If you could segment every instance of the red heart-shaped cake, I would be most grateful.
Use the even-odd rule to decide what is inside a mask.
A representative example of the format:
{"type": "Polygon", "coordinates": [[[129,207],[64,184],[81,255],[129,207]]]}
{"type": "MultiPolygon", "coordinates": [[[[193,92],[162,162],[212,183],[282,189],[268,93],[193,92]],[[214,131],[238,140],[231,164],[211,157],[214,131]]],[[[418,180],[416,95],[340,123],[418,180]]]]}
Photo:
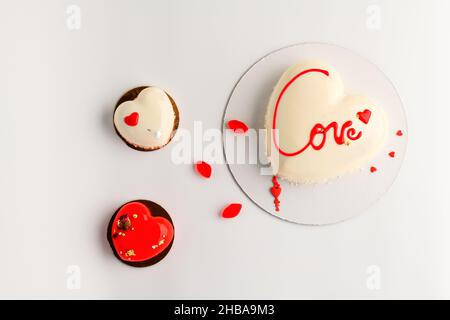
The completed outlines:
{"type": "Polygon", "coordinates": [[[153,202],[146,200],[137,200],[125,204],[117,210],[111,219],[108,228],[108,240],[117,258],[126,264],[137,267],[143,267],[155,264],[165,257],[172,245],[174,237],[174,227],[171,218],[164,208],[153,202]]]}

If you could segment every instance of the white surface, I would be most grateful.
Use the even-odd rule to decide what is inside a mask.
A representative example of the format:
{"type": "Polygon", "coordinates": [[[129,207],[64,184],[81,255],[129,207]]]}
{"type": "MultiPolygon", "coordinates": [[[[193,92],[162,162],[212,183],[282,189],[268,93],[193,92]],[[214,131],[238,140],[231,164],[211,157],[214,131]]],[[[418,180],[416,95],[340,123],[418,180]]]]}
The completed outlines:
{"type": "Polygon", "coordinates": [[[449,1],[375,1],[371,0],[325,1],[127,1],[97,0],[9,1],[1,0],[0,33],[2,48],[0,55],[1,138],[0,177],[1,211],[0,238],[2,245],[0,297],[5,298],[344,298],[415,298],[450,297],[450,225],[448,123],[450,115],[448,88],[450,46],[447,40],[449,1]],[[225,166],[216,166],[212,182],[198,179],[190,166],[175,166],[170,163],[170,145],[159,152],[149,154],[130,150],[114,132],[111,119],[115,102],[125,90],[140,84],[155,84],[168,89],[179,102],[182,128],[193,129],[193,120],[202,120],[205,128],[220,128],[224,108],[233,87],[247,68],[260,57],[280,47],[306,41],[330,42],[346,47],[367,58],[381,68],[394,83],[405,105],[409,128],[408,153],[397,181],[386,196],[366,213],[344,223],[320,228],[305,227],[281,221],[265,214],[243,195],[225,166]],[[136,270],[118,262],[109,249],[105,235],[106,225],[114,210],[125,201],[146,197],[161,204],[171,213],[177,232],[172,252],[154,268],[136,270]],[[222,221],[217,216],[219,210],[230,201],[241,201],[245,207],[237,220],[222,221]],[[66,28],[66,7],[72,4],[80,5],[82,12],[81,30],[71,31],[66,28]],[[373,30],[366,27],[368,5],[378,4],[381,11],[381,30],[373,30]],[[81,289],[68,290],[66,270],[69,265],[79,265],[81,272],[81,289]],[[381,290],[369,290],[366,283],[371,264],[380,267],[381,290]]]}
{"type": "MultiPolygon", "coordinates": [[[[277,213],[274,208],[273,197],[269,191],[273,177],[261,174],[262,166],[248,161],[244,164],[235,161],[235,144],[229,142],[247,138],[242,135],[236,137],[227,130],[224,135],[224,148],[231,172],[242,189],[256,204],[269,213],[286,220],[306,225],[324,225],[343,221],[362,213],[388,190],[397,176],[405,154],[407,138],[407,125],[401,101],[395,89],[383,73],[368,61],[348,50],[337,46],[316,43],[294,45],[273,52],[256,63],[240,80],[233,91],[228,103],[224,118],[225,127],[227,120],[239,119],[253,129],[264,130],[264,126],[268,98],[281,75],[289,67],[299,62],[315,58],[333,67],[342,77],[346,90],[369,96],[376,103],[377,108],[382,108],[388,122],[386,140],[379,151],[355,171],[323,183],[304,185],[295,185],[279,179],[282,188],[280,209],[277,213]],[[375,166],[379,169],[376,174],[370,173],[370,166],[375,166]],[[388,153],[394,149],[396,153],[395,159],[389,158],[388,153]],[[400,128],[404,134],[401,138],[395,134],[400,128]]],[[[339,124],[349,119],[344,110],[341,120],[334,118],[339,124]]],[[[317,65],[311,65],[306,68],[325,68],[317,65]]],[[[259,146],[264,149],[265,137],[259,146]]],[[[375,111],[375,106],[361,106],[366,107],[375,111]]],[[[300,144],[297,140],[291,151],[300,144]]],[[[333,143],[331,137],[327,143],[333,143]]],[[[324,125],[330,123],[324,120],[324,125]]],[[[376,120],[373,113],[372,119],[376,120]]]]}

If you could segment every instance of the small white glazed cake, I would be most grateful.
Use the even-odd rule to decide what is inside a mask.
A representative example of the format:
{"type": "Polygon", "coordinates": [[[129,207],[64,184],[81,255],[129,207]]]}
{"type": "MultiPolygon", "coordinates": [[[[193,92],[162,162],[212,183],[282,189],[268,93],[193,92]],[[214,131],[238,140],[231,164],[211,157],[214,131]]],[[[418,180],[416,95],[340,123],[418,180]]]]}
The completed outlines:
{"type": "Polygon", "coordinates": [[[178,109],[173,99],[162,89],[155,87],[139,87],[129,91],[123,95],[117,104],[114,114],[114,125],[119,136],[132,148],[143,151],[151,151],[159,149],[169,143],[178,127],[179,119],[178,109]]]}
{"type": "Polygon", "coordinates": [[[290,182],[302,184],[321,183],[346,174],[363,167],[380,149],[385,143],[388,127],[387,118],[382,108],[363,95],[347,94],[339,74],[331,67],[319,61],[303,61],[291,67],[285,71],[274,88],[268,104],[265,123],[267,155],[270,161],[275,175],[290,182]]]}

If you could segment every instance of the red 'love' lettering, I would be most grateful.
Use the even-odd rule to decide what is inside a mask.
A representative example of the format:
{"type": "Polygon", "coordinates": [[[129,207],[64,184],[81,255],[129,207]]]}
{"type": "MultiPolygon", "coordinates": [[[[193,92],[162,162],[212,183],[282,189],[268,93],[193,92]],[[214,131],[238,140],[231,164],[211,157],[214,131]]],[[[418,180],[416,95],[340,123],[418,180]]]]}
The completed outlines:
{"type": "MultiPolygon", "coordinates": [[[[285,156],[297,156],[306,150],[310,147],[316,150],[321,150],[325,145],[328,131],[332,130],[335,142],[339,145],[345,144],[347,138],[352,141],[360,139],[362,135],[361,131],[357,132],[355,128],[352,127],[353,122],[349,120],[343,124],[340,130],[337,122],[332,122],[326,126],[320,123],[317,124],[311,129],[308,143],[299,150],[292,152],[287,152],[281,149],[279,145],[275,134],[272,133],[274,145],[281,154],[285,156]]],[[[278,109],[281,100],[284,94],[293,83],[302,76],[308,73],[315,72],[321,73],[326,76],[329,76],[329,72],[321,69],[309,69],[299,73],[288,82],[282,90],[277,100],[274,111],[272,129],[276,130],[276,125],[278,109]]]]}
{"type": "Polygon", "coordinates": [[[315,150],[319,150],[323,148],[326,142],[327,132],[332,129],[333,131],[335,141],[338,145],[342,145],[346,142],[345,137],[352,141],[359,139],[362,135],[361,131],[357,133],[355,129],[351,127],[352,125],[352,121],[348,121],[343,124],[339,133],[338,125],[337,122],[333,122],[325,127],[321,124],[316,124],[311,131],[310,135],[310,139],[308,143],[304,148],[305,150],[310,146],[315,150]],[[321,139],[319,144],[316,144],[316,137],[321,134],[321,139]]]}

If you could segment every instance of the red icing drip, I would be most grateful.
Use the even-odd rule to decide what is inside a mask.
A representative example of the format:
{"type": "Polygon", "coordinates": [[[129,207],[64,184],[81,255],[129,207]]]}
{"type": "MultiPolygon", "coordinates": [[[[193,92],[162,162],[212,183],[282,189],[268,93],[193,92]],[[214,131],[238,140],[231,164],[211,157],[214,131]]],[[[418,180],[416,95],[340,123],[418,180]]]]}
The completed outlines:
{"type": "Polygon", "coordinates": [[[221,214],[223,218],[233,218],[237,216],[240,212],[242,208],[242,204],[236,203],[234,203],[229,205],[223,209],[221,214]]]}
{"type": "Polygon", "coordinates": [[[146,261],[156,256],[166,249],[170,244],[174,235],[173,225],[166,219],[162,217],[153,217],[148,208],[143,204],[139,202],[132,202],[122,206],[116,215],[113,222],[111,232],[113,244],[118,254],[122,260],[135,262],[146,261]],[[126,229],[126,230],[119,228],[124,221],[124,217],[130,220],[131,224],[126,229]]]}
{"type": "MultiPolygon", "coordinates": [[[[339,126],[337,122],[332,122],[326,126],[320,123],[316,124],[311,130],[309,140],[307,144],[295,152],[287,152],[281,149],[279,145],[275,134],[272,135],[274,144],[276,148],[282,155],[291,157],[296,156],[302,153],[310,147],[317,151],[322,149],[325,145],[328,131],[333,130],[334,134],[333,135],[336,143],[340,145],[345,144],[345,138],[355,141],[361,138],[363,132],[358,132],[352,127],[353,121],[346,121],[339,131],[339,126]],[[321,135],[321,140],[317,143],[316,138],[321,135]]],[[[314,72],[322,73],[326,76],[329,76],[329,72],[321,69],[310,69],[301,72],[292,78],[283,88],[277,100],[274,110],[272,129],[275,130],[279,105],[283,96],[289,87],[298,79],[302,76],[309,73],[314,72]]],[[[360,120],[367,124],[370,118],[371,112],[369,109],[362,112],[358,112],[358,116],[360,120]]]]}
{"type": "Polygon", "coordinates": [[[377,170],[377,168],[373,166],[370,168],[370,172],[373,173],[375,173],[377,170]]]}
{"type": "Polygon", "coordinates": [[[124,118],[124,121],[127,125],[132,126],[136,126],[138,123],[139,118],[139,114],[138,112],[134,112],[124,118]]]}
{"type": "Polygon", "coordinates": [[[396,133],[397,136],[403,136],[403,134],[402,130],[398,130],[396,133]]]}
{"type": "Polygon", "coordinates": [[[368,124],[369,121],[371,116],[371,111],[367,109],[362,112],[358,112],[357,115],[357,116],[364,124],[368,124]]]}
{"type": "Polygon", "coordinates": [[[212,166],[207,163],[203,161],[198,161],[200,162],[195,163],[195,169],[197,173],[198,173],[205,178],[210,178],[212,173],[212,166]]]}
{"type": "Polygon", "coordinates": [[[389,153],[389,156],[392,158],[396,157],[395,156],[395,152],[393,151],[389,153]]]}
{"type": "Polygon", "coordinates": [[[274,197],[274,202],[276,211],[280,211],[279,207],[280,203],[279,197],[281,193],[282,189],[281,186],[278,181],[276,176],[273,176],[272,179],[273,187],[272,185],[271,192],[274,197]]]}
{"type": "Polygon", "coordinates": [[[233,130],[234,133],[245,133],[247,132],[249,128],[248,127],[244,122],[237,120],[230,120],[229,122],[228,120],[227,127],[232,130],[233,130]]]}

